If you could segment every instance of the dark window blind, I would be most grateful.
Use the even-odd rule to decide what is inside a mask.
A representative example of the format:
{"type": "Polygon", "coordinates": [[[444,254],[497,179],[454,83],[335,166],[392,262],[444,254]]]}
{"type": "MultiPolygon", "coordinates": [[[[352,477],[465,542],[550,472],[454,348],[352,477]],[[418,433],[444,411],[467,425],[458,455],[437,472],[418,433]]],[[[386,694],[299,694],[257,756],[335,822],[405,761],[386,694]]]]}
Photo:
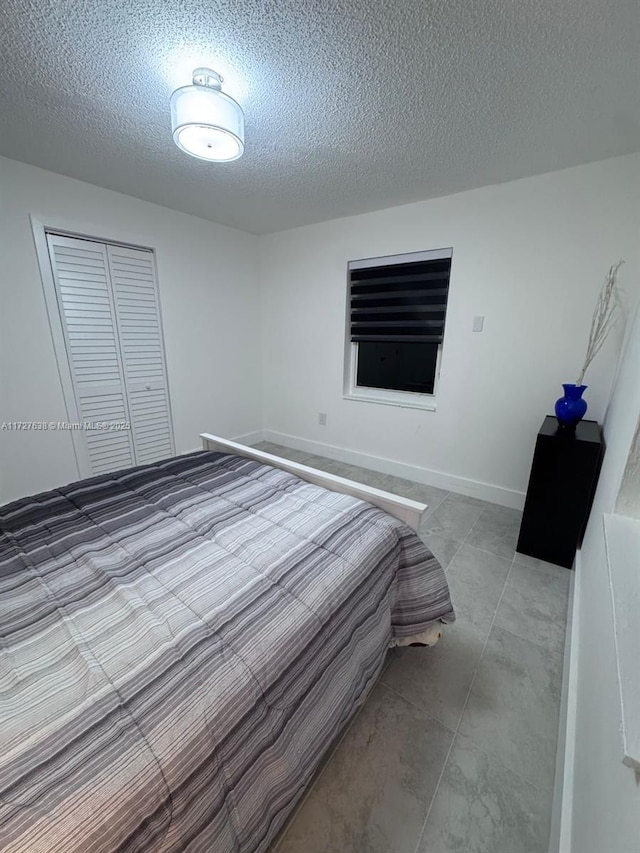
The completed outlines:
{"type": "Polygon", "coordinates": [[[417,342],[439,344],[443,341],[450,271],[451,257],[432,260],[350,269],[350,331],[352,342],[417,342]]]}

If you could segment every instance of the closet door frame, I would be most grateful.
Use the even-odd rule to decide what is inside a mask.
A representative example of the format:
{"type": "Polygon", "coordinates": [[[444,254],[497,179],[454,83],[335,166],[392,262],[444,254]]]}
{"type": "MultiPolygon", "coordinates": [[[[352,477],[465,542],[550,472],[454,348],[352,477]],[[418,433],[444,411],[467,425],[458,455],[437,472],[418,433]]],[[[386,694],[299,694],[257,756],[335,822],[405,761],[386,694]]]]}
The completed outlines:
{"type": "MultiPolygon", "coordinates": [[[[76,400],[76,395],[67,351],[66,340],[60,310],[47,238],[47,232],[54,232],[61,236],[151,252],[155,283],[155,288],[164,365],[169,423],[173,446],[175,454],[175,440],[171,396],[169,386],[162,311],[156,253],[153,247],[117,237],[101,236],[86,232],[82,226],[67,220],[63,221],[49,217],[45,220],[30,214],[30,221],[45,300],[48,320],[54,347],[56,361],[66,412],[67,422],[72,423],[80,423],[81,419],[76,400]]],[[[72,429],[67,431],[71,438],[79,479],[93,476],[82,471],[86,457],[86,451],[82,431],[72,429]]]]}

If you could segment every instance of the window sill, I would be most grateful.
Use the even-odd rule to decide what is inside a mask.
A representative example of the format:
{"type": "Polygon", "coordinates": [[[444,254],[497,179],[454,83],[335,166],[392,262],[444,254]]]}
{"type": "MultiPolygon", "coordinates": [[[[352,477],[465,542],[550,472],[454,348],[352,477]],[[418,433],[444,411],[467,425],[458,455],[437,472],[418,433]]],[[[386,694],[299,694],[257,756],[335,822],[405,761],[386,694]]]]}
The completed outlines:
{"type": "Polygon", "coordinates": [[[343,394],[343,399],[361,402],[375,403],[383,405],[422,410],[429,411],[436,411],[436,402],[435,397],[426,397],[424,398],[420,395],[398,393],[370,390],[358,389],[343,394]]]}

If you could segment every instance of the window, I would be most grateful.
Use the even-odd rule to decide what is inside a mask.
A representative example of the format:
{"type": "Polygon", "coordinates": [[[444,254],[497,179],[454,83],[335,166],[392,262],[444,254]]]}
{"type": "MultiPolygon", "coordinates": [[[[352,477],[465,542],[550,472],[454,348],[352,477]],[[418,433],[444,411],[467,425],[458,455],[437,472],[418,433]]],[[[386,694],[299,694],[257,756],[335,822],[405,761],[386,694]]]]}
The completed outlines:
{"type": "Polygon", "coordinates": [[[435,408],[435,393],[444,334],[452,249],[439,250],[355,261],[348,263],[349,309],[345,389],[345,397],[422,408],[435,408]]]}

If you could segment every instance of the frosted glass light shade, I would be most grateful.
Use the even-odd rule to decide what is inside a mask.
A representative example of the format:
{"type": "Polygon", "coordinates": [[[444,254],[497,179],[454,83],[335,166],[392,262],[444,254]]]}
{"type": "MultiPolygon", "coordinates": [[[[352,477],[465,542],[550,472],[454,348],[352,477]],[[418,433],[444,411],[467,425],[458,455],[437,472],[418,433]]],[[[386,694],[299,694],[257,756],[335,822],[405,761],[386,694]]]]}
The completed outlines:
{"type": "Polygon", "coordinates": [[[231,161],[240,157],[244,150],[244,118],[242,109],[236,101],[220,91],[219,85],[196,84],[178,89],[171,95],[171,114],[173,139],[177,146],[190,155],[200,159],[212,161],[231,161]]]}

